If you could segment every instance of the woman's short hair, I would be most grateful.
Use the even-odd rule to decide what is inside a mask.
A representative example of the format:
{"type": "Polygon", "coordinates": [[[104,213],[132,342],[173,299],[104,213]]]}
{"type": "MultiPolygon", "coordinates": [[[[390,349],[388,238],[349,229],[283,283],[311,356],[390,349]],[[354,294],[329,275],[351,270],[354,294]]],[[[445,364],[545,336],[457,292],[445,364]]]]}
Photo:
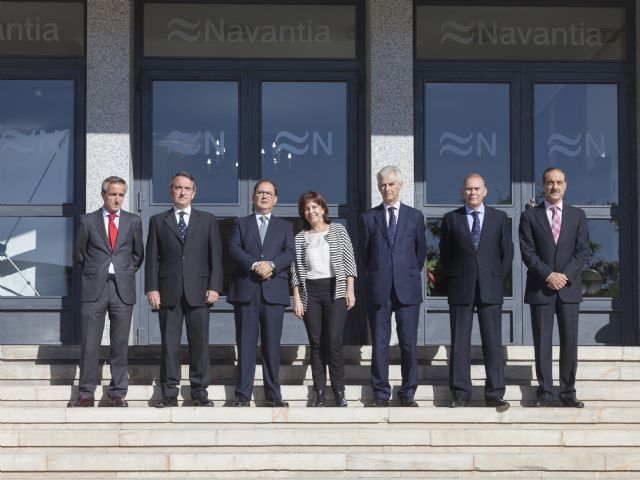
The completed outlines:
{"type": "Polygon", "coordinates": [[[326,202],[324,198],[319,192],[313,191],[307,191],[300,196],[298,203],[298,210],[299,216],[302,222],[304,230],[309,230],[311,226],[305,217],[304,211],[306,206],[308,202],[313,202],[319,205],[324,211],[323,217],[323,221],[327,224],[331,224],[329,217],[329,211],[326,202]]]}

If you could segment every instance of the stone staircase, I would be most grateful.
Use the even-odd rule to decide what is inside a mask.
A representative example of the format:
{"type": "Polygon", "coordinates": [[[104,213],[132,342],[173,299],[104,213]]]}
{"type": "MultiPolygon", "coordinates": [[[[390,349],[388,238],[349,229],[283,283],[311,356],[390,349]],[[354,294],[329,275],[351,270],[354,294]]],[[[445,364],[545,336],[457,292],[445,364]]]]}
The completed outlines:
{"type": "MultiPolygon", "coordinates": [[[[640,478],[640,347],[580,347],[577,392],[586,405],[584,409],[551,408],[535,409],[524,407],[536,397],[532,347],[506,347],[507,398],[513,406],[504,413],[482,406],[484,371],[479,347],[473,349],[474,408],[442,409],[449,399],[447,384],[447,350],[443,347],[420,347],[420,386],[416,396],[421,408],[360,408],[371,396],[369,382],[370,347],[346,347],[345,356],[349,408],[305,408],[311,396],[311,380],[306,347],[283,347],[281,373],[283,396],[292,406],[288,409],[265,408],[262,387],[257,381],[252,409],[223,408],[234,399],[235,353],[233,347],[211,347],[213,385],[208,390],[217,407],[211,409],[190,407],[188,382],[181,389],[181,408],[153,409],[147,405],[161,395],[154,382],[158,375],[158,347],[131,347],[129,408],[66,409],[64,404],[77,394],[78,347],[30,346],[0,346],[0,479],[9,478],[377,478],[640,478]]],[[[399,385],[399,351],[393,348],[390,375],[393,385],[399,385]]],[[[103,367],[102,384],[109,384],[109,368],[103,367]]],[[[107,403],[103,392],[101,404],[107,403]]]]}

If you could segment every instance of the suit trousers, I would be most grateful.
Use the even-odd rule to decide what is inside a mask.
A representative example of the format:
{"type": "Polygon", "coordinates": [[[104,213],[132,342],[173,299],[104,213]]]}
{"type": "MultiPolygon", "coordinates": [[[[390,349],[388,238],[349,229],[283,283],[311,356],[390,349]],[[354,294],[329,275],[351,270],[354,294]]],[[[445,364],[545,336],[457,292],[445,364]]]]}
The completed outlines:
{"type": "Polygon", "coordinates": [[[314,389],[319,390],[324,390],[326,383],[326,372],[328,364],[331,382],[331,387],[334,393],[344,391],[343,333],[347,315],[346,302],[345,298],[334,299],[332,294],[335,284],[335,278],[325,278],[327,279],[306,280],[305,284],[308,296],[307,307],[303,318],[307,331],[310,347],[310,356],[314,389]]]}
{"type": "Polygon", "coordinates": [[[159,316],[161,336],[161,362],[160,377],[162,392],[165,397],[177,397],[179,393],[179,387],[181,376],[180,347],[182,335],[183,318],[186,325],[186,330],[189,349],[189,377],[192,399],[206,399],[208,395],[206,390],[210,381],[210,362],[208,349],[209,343],[209,322],[210,306],[193,306],[189,305],[183,293],[175,306],[161,307],[159,311],[159,316]]]}
{"type": "Polygon", "coordinates": [[[554,302],[547,304],[530,304],[536,368],[536,374],[538,382],[537,398],[551,398],[553,394],[552,357],[552,341],[554,313],[557,317],[560,342],[560,360],[559,364],[560,384],[560,391],[559,396],[561,400],[574,400],[576,396],[575,384],[577,367],[578,326],[579,304],[561,302],[557,294],[554,302]]]}
{"type": "Polygon", "coordinates": [[[420,304],[401,304],[397,297],[394,286],[392,286],[391,295],[382,305],[372,304],[370,299],[369,320],[372,348],[371,382],[374,395],[377,399],[388,400],[391,395],[391,389],[388,378],[389,362],[389,344],[391,333],[391,315],[394,311],[401,354],[401,366],[402,384],[397,394],[400,398],[413,398],[418,385],[417,356],[417,338],[420,304]]]}
{"type": "Polygon", "coordinates": [[[238,362],[239,376],[236,386],[236,395],[240,394],[249,399],[252,395],[256,364],[256,355],[258,336],[260,334],[263,378],[265,394],[265,399],[274,401],[282,399],[279,381],[280,347],[285,305],[268,304],[264,299],[260,288],[257,288],[255,298],[251,302],[234,305],[234,312],[238,353],[238,362]]]}
{"type": "Polygon", "coordinates": [[[486,379],[484,393],[485,400],[492,401],[504,397],[505,391],[505,384],[501,337],[502,329],[501,314],[502,306],[494,304],[484,304],[479,301],[478,285],[476,281],[476,288],[475,303],[467,305],[450,305],[451,344],[449,366],[449,385],[454,400],[467,401],[472,399],[472,386],[470,372],[471,358],[470,360],[471,340],[474,308],[478,313],[478,320],[482,343],[482,349],[485,365],[486,379]]]}
{"type": "Polygon", "coordinates": [[[116,286],[115,280],[109,280],[97,299],[93,302],[81,302],[81,343],[79,388],[80,396],[93,399],[97,384],[99,373],[99,351],[105,323],[105,315],[109,313],[110,325],[110,351],[109,358],[111,374],[111,381],[107,392],[109,397],[125,397],[128,389],[128,345],[133,305],[126,304],[121,299],[116,286]]]}

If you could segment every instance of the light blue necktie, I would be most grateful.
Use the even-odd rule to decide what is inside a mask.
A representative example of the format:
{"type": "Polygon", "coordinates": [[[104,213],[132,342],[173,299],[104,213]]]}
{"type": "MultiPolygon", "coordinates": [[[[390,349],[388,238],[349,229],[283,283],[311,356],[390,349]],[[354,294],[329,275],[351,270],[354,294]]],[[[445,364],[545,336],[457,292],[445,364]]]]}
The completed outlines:
{"type": "Polygon", "coordinates": [[[262,245],[264,242],[268,226],[268,218],[264,215],[259,218],[260,222],[259,231],[262,245]]]}

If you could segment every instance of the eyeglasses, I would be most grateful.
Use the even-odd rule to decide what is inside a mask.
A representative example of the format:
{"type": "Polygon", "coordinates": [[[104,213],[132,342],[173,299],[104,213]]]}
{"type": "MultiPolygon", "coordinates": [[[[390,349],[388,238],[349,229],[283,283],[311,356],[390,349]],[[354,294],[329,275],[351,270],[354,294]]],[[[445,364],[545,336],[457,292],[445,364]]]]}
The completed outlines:
{"type": "Polygon", "coordinates": [[[259,190],[255,192],[256,197],[257,196],[264,196],[268,198],[274,197],[274,193],[270,191],[259,190]]]}

